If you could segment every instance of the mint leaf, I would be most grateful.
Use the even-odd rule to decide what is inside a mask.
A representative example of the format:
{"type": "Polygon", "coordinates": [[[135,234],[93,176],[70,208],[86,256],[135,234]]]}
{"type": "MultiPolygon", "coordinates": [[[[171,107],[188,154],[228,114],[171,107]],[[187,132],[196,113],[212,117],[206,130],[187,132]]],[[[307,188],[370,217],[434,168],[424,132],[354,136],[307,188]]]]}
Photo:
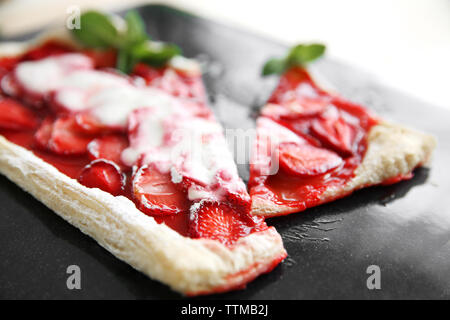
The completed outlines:
{"type": "Polygon", "coordinates": [[[129,73],[131,70],[133,66],[131,64],[131,59],[127,51],[125,50],[119,50],[118,52],[116,66],[117,69],[124,73],[129,73]]]}
{"type": "Polygon", "coordinates": [[[293,66],[299,66],[303,67],[307,64],[317,59],[323,55],[326,49],[325,45],[319,44],[298,44],[289,50],[288,55],[283,58],[276,59],[274,58],[267,61],[263,68],[262,73],[263,76],[274,74],[281,74],[287,69],[293,66]]]}
{"type": "Polygon", "coordinates": [[[116,68],[125,73],[131,72],[135,64],[141,61],[153,66],[161,67],[170,59],[176,55],[182,54],[180,48],[176,45],[160,42],[150,41],[150,37],[147,35],[144,22],[138,13],[134,10],[128,12],[125,16],[126,30],[119,32],[108,16],[102,13],[95,11],[88,11],[82,14],[80,18],[80,29],[76,29],[72,30],[75,37],[83,46],[93,48],[112,48],[117,49],[118,53],[116,68]]]}
{"type": "Polygon", "coordinates": [[[287,66],[287,62],[286,59],[278,59],[274,58],[267,61],[263,68],[262,73],[263,77],[264,76],[272,74],[280,74],[285,70],[287,66]]]}
{"type": "Polygon", "coordinates": [[[165,64],[168,60],[177,55],[181,54],[181,51],[179,47],[173,44],[169,44],[160,42],[156,42],[146,41],[148,42],[143,42],[138,45],[133,46],[131,49],[131,55],[136,59],[147,63],[153,66],[161,66],[165,64]]]}
{"type": "Polygon", "coordinates": [[[287,59],[290,65],[305,65],[305,64],[315,60],[323,55],[325,51],[325,46],[321,44],[312,44],[308,45],[300,44],[291,49],[287,59]]]}
{"type": "Polygon", "coordinates": [[[108,17],[96,11],[87,11],[80,16],[80,28],[72,30],[74,35],[85,47],[96,48],[117,47],[119,38],[117,30],[108,17]]]}
{"type": "Polygon", "coordinates": [[[128,45],[133,44],[139,43],[149,39],[149,38],[146,32],[145,25],[142,19],[138,13],[134,10],[128,12],[125,16],[126,26],[127,24],[127,30],[125,36],[126,41],[128,45]]]}

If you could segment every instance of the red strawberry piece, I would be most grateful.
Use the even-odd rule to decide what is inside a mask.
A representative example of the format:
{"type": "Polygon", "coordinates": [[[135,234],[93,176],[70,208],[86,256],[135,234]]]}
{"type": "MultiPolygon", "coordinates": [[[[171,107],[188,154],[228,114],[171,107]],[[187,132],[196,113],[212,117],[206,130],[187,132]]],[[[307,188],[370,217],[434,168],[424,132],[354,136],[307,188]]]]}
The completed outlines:
{"type": "Polygon", "coordinates": [[[230,173],[225,170],[219,170],[216,177],[217,183],[213,185],[213,188],[218,190],[223,193],[223,190],[226,190],[226,195],[227,203],[231,204],[233,207],[242,209],[242,210],[246,211],[250,210],[251,205],[251,201],[250,197],[247,192],[245,185],[236,181],[230,173]]]}
{"type": "Polygon", "coordinates": [[[2,75],[0,85],[0,92],[13,97],[18,97],[20,92],[22,91],[20,87],[11,72],[2,75]]]}
{"type": "Polygon", "coordinates": [[[138,169],[133,179],[133,193],[137,207],[145,213],[155,215],[167,215],[176,214],[187,211],[189,205],[188,203],[186,194],[175,185],[172,181],[169,173],[161,173],[153,166],[148,166],[146,165],[138,169]]]}
{"type": "Polygon", "coordinates": [[[6,93],[2,87],[3,78],[9,73],[7,70],[1,67],[0,68],[0,95],[4,93],[6,94],[6,93]]]}
{"type": "Polygon", "coordinates": [[[143,63],[139,63],[135,65],[135,66],[132,73],[133,75],[141,77],[145,80],[147,84],[149,84],[154,80],[158,78],[162,77],[163,74],[165,69],[163,68],[155,68],[147,65],[143,63]]]}
{"type": "Polygon", "coordinates": [[[4,72],[10,71],[14,68],[19,61],[20,60],[19,57],[9,57],[8,56],[0,58],[0,69],[6,71],[4,72]]]}
{"type": "Polygon", "coordinates": [[[46,105],[50,107],[55,114],[60,115],[68,115],[83,111],[85,107],[86,99],[88,95],[83,90],[71,87],[48,92],[45,97],[46,105]],[[71,101],[69,105],[66,105],[64,100],[71,101]]]}
{"type": "Polygon", "coordinates": [[[80,128],[83,131],[90,134],[96,134],[101,133],[104,129],[104,128],[100,122],[88,112],[80,112],[75,116],[75,120],[77,124],[80,128]]]}
{"type": "Polygon", "coordinates": [[[41,148],[45,149],[49,149],[49,143],[52,135],[54,119],[51,117],[46,117],[42,122],[39,128],[35,133],[34,137],[37,145],[41,148]]]}
{"type": "Polygon", "coordinates": [[[28,129],[32,129],[36,127],[38,123],[37,119],[34,113],[29,109],[18,102],[14,100],[8,98],[2,99],[0,96],[0,128],[4,129],[21,130],[28,129]]]}
{"type": "Polygon", "coordinates": [[[329,103],[329,100],[321,98],[303,98],[299,100],[299,106],[298,110],[294,110],[299,114],[305,116],[312,116],[320,113],[324,111],[329,103]]]}
{"type": "Polygon", "coordinates": [[[135,146],[139,144],[140,138],[140,126],[141,122],[146,122],[143,120],[147,118],[149,113],[151,113],[151,109],[147,108],[139,108],[134,110],[129,114],[127,127],[129,142],[131,146],[135,146]]]}
{"type": "Polygon", "coordinates": [[[258,225],[247,213],[240,213],[232,207],[226,204],[222,203],[202,201],[202,202],[195,204],[196,208],[191,211],[190,222],[190,236],[193,238],[205,238],[219,241],[228,246],[240,238],[249,234],[257,229],[258,225]]]}
{"type": "Polygon", "coordinates": [[[139,76],[145,79],[146,83],[151,86],[159,88],[174,96],[185,98],[193,98],[198,101],[202,102],[206,100],[204,87],[200,75],[189,75],[181,71],[168,68],[155,68],[141,63],[136,65],[133,71],[133,75],[139,76]]]}
{"type": "Polygon", "coordinates": [[[22,60],[39,60],[50,56],[63,54],[73,51],[70,47],[60,42],[50,40],[39,46],[28,51],[22,60]]]}
{"type": "Polygon", "coordinates": [[[110,126],[103,124],[89,111],[83,111],[85,112],[80,112],[75,115],[75,120],[80,130],[87,134],[96,134],[116,132],[124,132],[126,129],[119,126],[110,126]]]}
{"type": "Polygon", "coordinates": [[[288,173],[301,176],[314,176],[323,174],[335,168],[341,164],[343,160],[334,152],[304,144],[299,144],[292,142],[287,142],[279,144],[279,161],[280,167],[284,169],[288,173]]]}
{"type": "Polygon", "coordinates": [[[184,174],[183,173],[182,178],[180,185],[183,189],[187,191],[191,186],[196,186],[200,188],[205,188],[207,187],[205,183],[199,180],[184,174]]]}
{"type": "Polygon", "coordinates": [[[89,50],[84,50],[83,53],[91,58],[94,63],[95,68],[111,68],[115,67],[117,58],[117,51],[113,49],[105,50],[87,49],[89,50]]]}
{"type": "Polygon", "coordinates": [[[300,99],[294,99],[296,100],[286,102],[281,105],[279,110],[268,110],[276,114],[272,115],[269,115],[275,118],[290,119],[303,119],[307,117],[311,117],[319,114],[323,112],[326,108],[329,103],[329,101],[325,99],[319,99],[304,98],[300,99]]]}
{"type": "Polygon", "coordinates": [[[122,193],[125,187],[125,175],[121,171],[119,167],[113,162],[101,159],[102,160],[96,160],[87,165],[82,171],[78,179],[80,183],[87,187],[94,188],[98,188],[109,193],[113,195],[118,195],[122,193]]]}
{"type": "Polygon", "coordinates": [[[351,156],[355,151],[355,135],[356,137],[355,129],[342,118],[341,117],[335,118],[334,117],[328,118],[321,118],[323,117],[313,120],[311,128],[312,134],[322,142],[326,146],[331,148],[337,152],[344,156],[351,156]]]}
{"type": "Polygon", "coordinates": [[[88,143],[92,140],[92,138],[80,132],[73,117],[64,117],[56,119],[53,125],[52,135],[49,144],[50,149],[55,153],[68,155],[69,154],[82,154],[86,152],[88,143]]]}
{"type": "Polygon", "coordinates": [[[8,75],[18,62],[20,60],[16,57],[2,57],[4,58],[0,58],[0,94],[3,92],[7,93],[2,88],[2,79],[8,75]]]}
{"type": "Polygon", "coordinates": [[[177,72],[168,68],[162,77],[154,80],[151,85],[159,88],[174,96],[184,98],[197,98],[202,99],[204,95],[203,87],[200,79],[196,79],[184,76],[177,72]]]}
{"type": "Polygon", "coordinates": [[[80,132],[73,117],[66,117],[54,119],[51,117],[47,117],[41,124],[41,126],[35,134],[35,140],[38,146],[58,154],[67,155],[79,155],[86,152],[88,143],[92,140],[92,138],[80,132]]]}
{"type": "Polygon", "coordinates": [[[237,208],[241,208],[244,210],[250,210],[251,206],[251,198],[247,193],[244,189],[242,193],[238,192],[227,192],[227,193],[226,197],[228,202],[237,208]]]}
{"type": "Polygon", "coordinates": [[[25,88],[18,80],[16,76],[14,70],[4,75],[1,80],[0,87],[0,91],[9,96],[19,99],[24,102],[28,105],[37,108],[42,108],[44,105],[45,98],[42,94],[30,91],[25,88]]]}
{"type": "Polygon", "coordinates": [[[318,96],[322,94],[322,93],[314,84],[308,73],[304,68],[298,67],[292,67],[285,72],[281,77],[278,85],[269,100],[269,102],[282,104],[298,97],[301,98],[306,96],[305,92],[304,87],[308,87],[307,94],[308,92],[308,96],[318,96]]]}
{"type": "Polygon", "coordinates": [[[112,161],[122,167],[124,166],[121,160],[121,155],[123,150],[128,147],[128,141],[125,135],[115,135],[111,134],[97,138],[93,140],[88,144],[87,148],[89,157],[94,160],[97,159],[104,159],[112,161]]]}
{"type": "Polygon", "coordinates": [[[75,117],[75,121],[82,131],[87,132],[85,133],[96,134],[101,133],[104,129],[104,128],[100,122],[93,116],[88,112],[79,112],[75,117]]]}

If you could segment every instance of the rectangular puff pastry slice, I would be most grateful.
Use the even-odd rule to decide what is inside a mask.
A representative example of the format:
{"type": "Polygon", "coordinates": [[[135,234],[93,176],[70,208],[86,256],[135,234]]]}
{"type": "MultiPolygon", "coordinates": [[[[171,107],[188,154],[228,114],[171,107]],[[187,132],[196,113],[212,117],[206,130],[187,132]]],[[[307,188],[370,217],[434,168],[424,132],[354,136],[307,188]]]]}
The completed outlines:
{"type": "MultiPolygon", "coordinates": [[[[204,238],[200,232],[196,237],[182,235],[164,223],[158,223],[153,216],[142,213],[130,198],[122,195],[116,196],[96,188],[87,187],[65,174],[33,152],[0,135],[0,172],[51,209],[61,217],[93,238],[102,246],[117,257],[151,278],[165,283],[174,290],[187,295],[195,295],[222,292],[244,287],[246,283],[263,273],[269,272],[287,256],[280,236],[273,227],[265,227],[241,236],[230,243],[214,239],[214,235],[204,238]]],[[[76,45],[65,30],[47,34],[31,42],[17,43],[1,43],[0,48],[0,58],[13,58],[49,40],[63,43],[76,49],[76,45]]],[[[207,193],[202,199],[201,187],[190,191],[197,191],[189,214],[194,215],[210,200],[207,193]]],[[[179,179],[183,172],[171,175],[175,183],[180,183],[179,179]]],[[[240,191],[245,199],[248,195],[244,188],[240,191]]],[[[232,162],[230,170],[236,170],[232,162]]],[[[194,181],[191,186],[196,186],[194,181]]]]}
{"type": "Polygon", "coordinates": [[[328,92],[319,87],[306,70],[299,67],[292,67],[283,74],[276,89],[263,109],[257,123],[257,138],[254,145],[250,170],[249,191],[252,198],[252,214],[267,217],[290,214],[346,196],[359,189],[374,185],[391,184],[412,177],[412,170],[427,163],[437,142],[433,136],[396,124],[386,122],[371,114],[367,109],[344,99],[337,94],[328,92]]]}

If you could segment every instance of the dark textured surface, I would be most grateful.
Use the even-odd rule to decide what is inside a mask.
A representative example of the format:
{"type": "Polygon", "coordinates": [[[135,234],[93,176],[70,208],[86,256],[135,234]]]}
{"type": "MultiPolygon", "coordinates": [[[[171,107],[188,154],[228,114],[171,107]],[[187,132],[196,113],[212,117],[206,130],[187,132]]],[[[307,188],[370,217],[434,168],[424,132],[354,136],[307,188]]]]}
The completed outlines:
{"type": "MultiPolygon", "coordinates": [[[[342,94],[351,99],[364,104],[386,118],[433,133],[438,137],[439,143],[431,170],[419,169],[412,180],[388,187],[379,187],[362,190],[347,198],[297,214],[269,220],[283,236],[290,257],[270,274],[262,276],[248,285],[247,289],[210,297],[249,299],[353,298],[372,299],[405,298],[450,298],[450,176],[448,168],[450,161],[450,112],[427,104],[389,89],[372,80],[369,76],[340,63],[325,59],[314,65],[342,94]],[[369,291],[366,286],[366,267],[377,264],[381,269],[381,290],[369,291]]],[[[0,298],[182,298],[165,286],[149,279],[114,257],[89,238],[57,216],[39,202],[3,177],[0,178],[0,298]],[[82,272],[82,290],[69,291],[66,287],[66,267],[73,264],[79,265],[82,272]]],[[[160,6],[149,6],[138,9],[148,23],[149,31],[154,37],[179,44],[187,57],[199,56],[208,66],[205,80],[218,117],[226,127],[252,127],[252,117],[273,88],[276,79],[261,79],[259,74],[262,63],[269,57],[283,52],[286,48],[266,39],[160,6]]],[[[241,174],[246,178],[246,168],[241,167],[241,174]]]]}

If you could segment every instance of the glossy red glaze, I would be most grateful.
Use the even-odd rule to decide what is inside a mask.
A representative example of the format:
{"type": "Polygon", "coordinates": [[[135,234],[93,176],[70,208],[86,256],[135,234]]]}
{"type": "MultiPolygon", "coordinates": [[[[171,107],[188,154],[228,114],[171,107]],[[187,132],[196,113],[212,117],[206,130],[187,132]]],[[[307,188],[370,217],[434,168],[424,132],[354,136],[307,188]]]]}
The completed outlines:
{"type": "Polygon", "coordinates": [[[278,86],[273,93],[268,102],[275,105],[272,109],[263,110],[262,115],[289,129],[305,140],[312,146],[328,150],[340,155],[343,160],[340,165],[326,173],[308,176],[295,173],[295,169],[288,170],[282,165],[285,159],[280,159],[280,169],[276,174],[268,176],[260,176],[257,170],[251,166],[249,186],[251,195],[269,199],[277,204],[295,208],[294,212],[303,210],[323,202],[320,197],[327,188],[337,186],[343,186],[354,176],[354,172],[361,162],[366,151],[367,134],[372,126],[378,123],[378,119],[363,107],[345,100],[337,95],[326,92],[317,86],[304,68],[292,67],[281,78],[278,86]]]}

